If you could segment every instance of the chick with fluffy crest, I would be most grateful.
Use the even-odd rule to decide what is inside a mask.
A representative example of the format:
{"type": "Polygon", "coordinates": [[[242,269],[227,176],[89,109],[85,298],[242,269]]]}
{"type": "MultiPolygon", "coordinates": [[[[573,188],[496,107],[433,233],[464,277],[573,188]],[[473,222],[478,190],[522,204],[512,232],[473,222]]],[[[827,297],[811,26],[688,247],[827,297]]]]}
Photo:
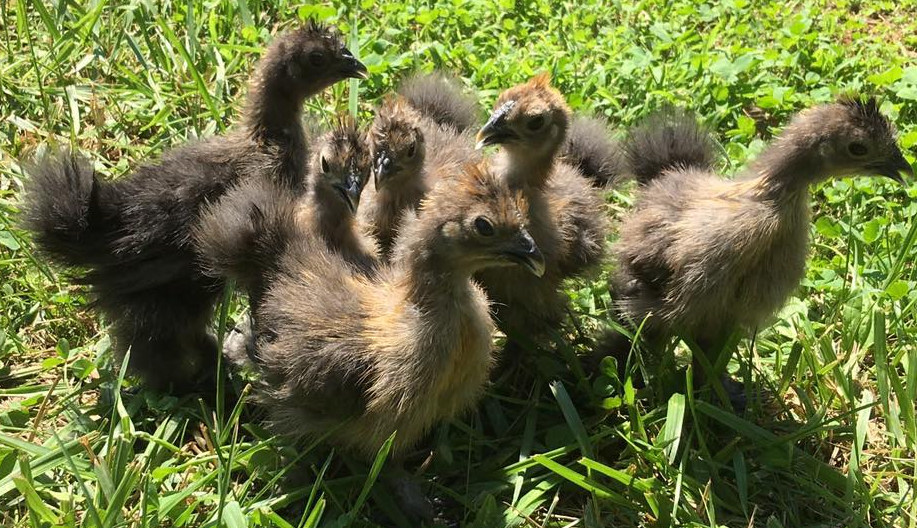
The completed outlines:
{"type": "Polygon", "coordinates": [[[422,199],[435,183],[433,175],[442,172],[457,172],[464,164],[478,160],[479,156],[474,150],[470,132],[459,128],[469,117],[460,113],[452,118],[446,118],[453,107],[465,108],[474,105],[456,87],[447,92],[442,87],[447,82],[440,74],[413,77],[406,81],[408,96],[398,94],[386,98],[378,110],[369,134],[374,163],[373,168],[374,185],[366,192],[365,204],[360,213],[361,221],[368,233],[378,241],[385,260],[390,257],[399,226],[406,214],[410,215],[419,207],[422,199]]]}
{"type": "Polygon", "coordinates": [[[617,265],[613,295],[622,318],[638,326],[647,316],[645,331],[650,337],[669,336],[676,332],[693,339],[715,363],[729,336],[737,330],[752,331],[762,326],[782,306],[804,276],[810,217],[809,186],[834,176],[879,175],[901,181],[901,174],[914,174],[896,144],[895,128],[880,112],[874,99],[842,97],[837,102],[820,105],[799,113],[767,148],[734,180],[725,180],[714,171],[714,140],[693,118],[679,112],[657,115],[632,131],[625,147],[641,187],[633,210],[623,221],[616,250],[617,265]]]}
{"type": "Polygon", "coordinates": [[[495,169],[510,187],[521,191],[529,204],[529,231],[545,255],[546,267],[544,276],[537,279],[510,268],[488,269],[477,275],[494,304],[496,319],[502,330],[509,334],[524,335],[556,325],[563,316],[566,303],[561,284],[567,278],[579,276],[596,267],[604,259],[607,225],[602,198],[582,173],[561,160],[559,155],[564,145],[571,113],[562,95],[551,86],[548,75],[542,74],[521,85],[508,89],[500,95],[494,106],[494,111],[478,135],[478,146],[501,145],[494,161],[495,169]]]}

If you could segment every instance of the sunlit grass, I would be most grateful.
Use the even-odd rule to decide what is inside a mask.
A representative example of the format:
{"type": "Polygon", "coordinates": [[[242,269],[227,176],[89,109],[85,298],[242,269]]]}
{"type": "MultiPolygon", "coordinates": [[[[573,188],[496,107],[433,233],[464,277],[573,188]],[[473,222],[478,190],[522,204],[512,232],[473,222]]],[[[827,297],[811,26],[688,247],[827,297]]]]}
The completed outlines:
{"type": "MultiPolygon", "coordinates": [[[[797,110],[848,89],[875,93],[896,122],[910,160],[917,140],[917,10],[904,2],[646,1],[638,3],[452,2],[299,5],[287,2],[19,2],[0,2],[0,522],[4,526],[410,526],[376,476],[387,455],[384,449],[374,463],[339,454],[319,440],[294,444],[265,430],[245,380],[237,377],[215,404],[124,388],[111,363],[107,330],[87,310],[86,292],[43,262],[15,221],[23,173],[19,163],[47,145],[73,144],[89,155],[101,173],[115,178],[173,145],[228,129],[237,113],[251,66],[274,31],[310,16],[338,25],[372,72],[368,81],[337,86],[307,109],[321,123],[344,111],[367,118],[375,102],[413,69],[452,69],[488,108],[500,90],[547,69],[576,110],[603,114],[621,128],[665,103],[689,106],[716,130],[735,171],[797,110]]],[[[813,248],[805,282],[770,327],[741,342],[730,368],[768,399],[754,398],[743,415],[725,411],[712,396],[633,387],[639,356],[623,380],[608,360],[595,372],[577,359],[607,317],[606,271],[592,282],[570,284],[574,322],[496,376],[476,412],[435,430],[413,456],[447,518],[466,526],[783,526],[916,526],[917,358],[916,187],[862,178],[830,182],[814,192],[813,248]]],[[[609,193],[609,215],[625,211],[632,197],[627,187],[609,193]]],[[[237,298],[227,298],[225,320],[233,322],[245,309],[237,298]]]]}

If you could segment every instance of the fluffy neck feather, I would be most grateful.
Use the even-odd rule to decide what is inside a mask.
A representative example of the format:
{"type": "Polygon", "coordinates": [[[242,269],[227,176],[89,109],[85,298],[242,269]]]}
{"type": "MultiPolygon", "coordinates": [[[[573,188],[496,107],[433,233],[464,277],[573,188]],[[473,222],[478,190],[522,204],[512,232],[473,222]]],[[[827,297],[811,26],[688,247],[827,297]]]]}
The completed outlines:
{"type": "Polygon", "coordinates": [[[552,174],[558,153],[563,142],[563,136],[561,132],[554,142],[543,146],[540,151],[525,146],[513,145],[501,149],[496,158],[496,165],[512,187],[522,187],[526,186],[539,189],[544,188],[552,174]]]}
{"type": "Polygon", "coordinates": [[[322,188],[314,188],[309,192],[308,199],[312,213],[314,227],[331,249],[337,250],[349,242],[355,235],[355,219],[349,208],[343,201],[336,191],[322,188]]]}
{"type": "Polygon", "coordinates": [[[452,317],[464,313],[458,307],[466,302],[472,287],[471,280],[472,270],[439,251],[437,246],[442,243],[439,226],[422,225],[426,222],[418,221],[408,236],[409,241],[401,253],[402,258],[398,264],[403,274],[402,283],[405,288],[406,300],[424,310],[435,310],[450,307],[460,311],[446,310],[452,313],[452,317]]]}
{"type": "Polygon", "coordinates": [[[808,185],[824,178],[825,166],[819,149],[821,140],[820,136],[805,133],[799,125],[790,125],[777,139],[773,141],[749,167],[749,171],[759,180],[762,198],[784,200],[807,195],[808,185]]]}
{"type": "Polygon", "coordinates": [[[250,138],[256,143],[287,142],[302,138],[303,134],[301,121],[302,117],[302,107],[304,100],[315,94],[291,90],[289,85],[290,81],[286,75],[284,63],[271,57],[265,57],[259,65],[250,86],[244,117],[245,128],[250,138]]]}

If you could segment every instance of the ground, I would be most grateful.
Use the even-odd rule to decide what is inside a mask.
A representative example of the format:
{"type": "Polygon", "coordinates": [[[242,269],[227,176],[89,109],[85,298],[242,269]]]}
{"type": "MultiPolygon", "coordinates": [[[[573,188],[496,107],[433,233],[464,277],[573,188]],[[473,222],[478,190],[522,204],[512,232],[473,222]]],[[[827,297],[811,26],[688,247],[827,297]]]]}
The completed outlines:
{"type": "MultiPolygon", "coordinates": [[[[875,94],[899,128],[902,148],[912,162],[917,141],[917,2],[776,0],[597,2],[438,0],[420,3],[362,1],[345,5],[250,2],[49,2],[18,0],[0,3],[0,429],[0,523],[4,526],[407,526],[383,485],[373,486],[376,468],[316,443],[292,443],[262,428],[262,414],[247,397],[235,408],[157,394],[121,383],[111,362],[107,329],[88,309],[87,292],[36,255],[28,236],[15,225],[25,173],[20,163],[50,145],[77,145],[104,175],[118,177],[172,145],[224,131],[238,114],[248,72],[273,33],[308,17],[339,25],[371,70],[369,81],[339,86],[308,108],[314,118],[327,124],[337,112],[357,112],[365,123],[374,104],[407,72],[438,68],[454,71],[480,96],[482,115],[499,91],[546,69],[577,111],[604,115],[621,131],[654,109],[670,104],[691,107],[717,133],[734,173],[798,110],[847,91],[875,94]]],[[[414,458],[448,524],[468,526],[735,526],[797,527],[916,526],[917,276],[917,186],[858,177],[828,182],[813,192],[813,240],[806,279],[771,325],[741,342],[730,369],[770,397],[736,414],[708,397],[633,388],[634,370],[620,380],[612,364],[579,361],[593,333],[608,320],[607,268],[593,280],[570,284],[571,317],[557,335],[496,376],[476,412],[436,429],[414,458]]],[[[627,186],[608,192],[608,214],[618,219],[633,197],[627,186]]],[[[245,309],[237,299],[226,307],[232,320],[245,309]]]]}

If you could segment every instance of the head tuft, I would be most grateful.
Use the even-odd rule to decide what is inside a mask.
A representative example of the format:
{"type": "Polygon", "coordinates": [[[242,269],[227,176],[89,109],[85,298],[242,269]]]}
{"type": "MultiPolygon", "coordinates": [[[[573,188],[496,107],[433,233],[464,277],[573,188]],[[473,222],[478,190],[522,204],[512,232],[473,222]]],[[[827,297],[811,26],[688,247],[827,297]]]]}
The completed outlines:
{"type": "Polygon", "coordinates": [[[525,83],[513,87],[501,93],[494,107],[496,109],[510,101],[514,101],[514,111],[518,112],[533,113],[549,111],[558,111],[569,115],[571,111],[562,94],[552,86],[549,74],[545,72],[537,75],[525,83]]]}
{"type": "Polygon", "coordinates": [[[370,139],[373,152],[396,145],[404,145],[415,140],[419,132],[420,115],[400,96],[387,96],[377,111],[375,118],[370,129],[370,139]]]}
{"type": "Polygon", "coordinates": [[[845,94],[838,97],[837,104],[844,108],[848,111],[850,119],[860,127],[870,130],[877,134],[888,137],[894,137],[896,134],[896,130],[893,124],[881,113],[878,101],[875,97],[867,97],[855,94],[845,94]]]}

